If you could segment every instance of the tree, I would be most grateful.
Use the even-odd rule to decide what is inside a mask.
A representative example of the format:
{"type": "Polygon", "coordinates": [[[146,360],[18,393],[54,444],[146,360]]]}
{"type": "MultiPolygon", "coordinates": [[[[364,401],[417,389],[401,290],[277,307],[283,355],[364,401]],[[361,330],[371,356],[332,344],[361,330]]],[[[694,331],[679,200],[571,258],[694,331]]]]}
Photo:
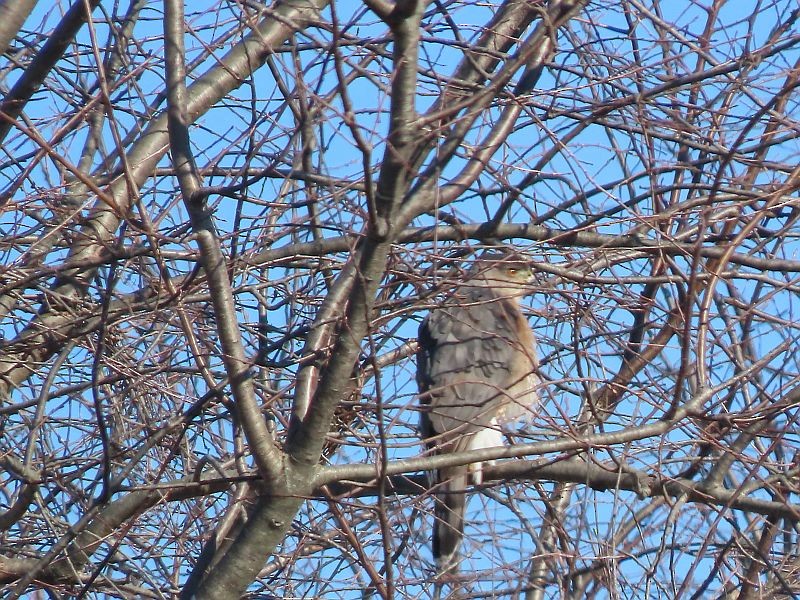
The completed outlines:
{"type": "Polygon", "coordinates": [[[462,569],[445,584],[452,597],[770,597],[800,594],[798,386],[798,139],[799,11],[790,0],[676,2],[563,0],[470,2],[405,0],[242,2],[160,3],[78,0],[73,4],[3,6],[2,152],[0,407],[0,583],[10,599],[31,593],[59,597],[426,597],[434,587],[429,545],[431,500],[425,470],[495,458],[471,500],[462,569]],[[544,403],[500,448],[445,456],[424,455],[418,437],[413,357],[418,321],[455,283],[477,248],[507,244],[535,258],[538,278],[528,313],[540,340],[544,403]]]}

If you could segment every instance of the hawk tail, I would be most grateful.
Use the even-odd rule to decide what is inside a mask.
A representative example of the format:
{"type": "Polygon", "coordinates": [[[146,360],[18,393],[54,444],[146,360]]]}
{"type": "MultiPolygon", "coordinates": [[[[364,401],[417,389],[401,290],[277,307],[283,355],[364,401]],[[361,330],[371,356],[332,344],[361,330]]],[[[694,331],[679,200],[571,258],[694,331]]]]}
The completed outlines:
{"type": "Polygon", "coordinates": [[[467,484],[468,474],[468,467],[459,467],[450,469],[444,469],[437,472],[439,482],[436,486],[432,548],[433,555],[436,561],[438,574],[448,573],[456,569],[459,561],[459,553],[464,531],[464,519],[466,503],[465,489],[467,484]]]}

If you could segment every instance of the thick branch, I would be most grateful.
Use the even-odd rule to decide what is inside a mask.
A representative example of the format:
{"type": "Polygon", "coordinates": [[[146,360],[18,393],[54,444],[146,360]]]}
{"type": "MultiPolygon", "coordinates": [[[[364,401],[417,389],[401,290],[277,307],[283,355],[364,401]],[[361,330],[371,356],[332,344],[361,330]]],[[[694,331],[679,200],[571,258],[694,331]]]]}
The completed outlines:
{"type": "MultiPolygon", "coordinates": [[[[186,113],[192,121],[212,107],[229,92],[242,84],[265,60],[272,48],[279,46],[297,27],[301,27],[316,15],[318,10],[325,6],[329,0],[308,0],[300,2],[284,2],[276,9],[275,14],[264,19],[255,32],[249,35],[188,88],[187,93],[186,113]]],[[[128,153],[127,160],[132,172],[115,180],[109,187],[108,196],[113,200],[108,204],[98,204],[91,213],[87,223],[75,238],[80,241],[70,244],[69,259],[80,265],[83,260],[92,263],[105,253],[121,220],[127,213],[133,200],[129,183],[133,182],[138,187],[146,180],[168,149],[167,116],[163,115],[152,120],[128,153]]],[[[56,306],[44,310],[15,338],[0,346],[0,399],[6,398],[14,388],[34,373],[33,365],[42,363],[60,349],[69,338],[64,335],[64,329],[72,320],[71,312],[56,306]],[[17,342],[26,338],[25,345],[17,342]]],[[[70,300],[83,296],[85,286],[80,282],[89,280],[94,270],[90,269],[59,279],[53,292],[70,304],[70,300]]]]}
{"type": "Polygon", "coordinates": [[[0,3],[0,55],[4,55],[10,44],[21,28],[25,20],[32,11],[36,4],[37,0],[17,0],[14,2],[4,2],[0,3]]]}
{"type": "Polygon", "coordinates": [[[266,486],[275,485],[282,469],[282,454],[274,444],[257,400],[250,370],[250,365],[242,343],[232,288],[230,284],[226,260],[205,201],[205,197],[198,194],[201,183],[190,148],[187,111],[187,93],[185,85],[183,0],[167,0],[165,4],[165,24],[168,119],[171,154],[184,200],[200,251],[201,259],[206,274],[222,351],[222,356],[240,423],[266,486]]]}
{"type": "MultiPolygon", "coordinates": [[[[31,63],[0,104],[0,142],[4,139],[30,99],[62,56],[67,47],[72,43],[75,36],[88,19],[87,6],[92,10],[100,4],[100,0],[75,0],[31,63]]],[[[0,18],[4,22],[3,28],[10,25],[13,29],[16,18],[5,21],[11,6],[19,2],[0,3],[0,18]]],[[[20,6],[14,8],[15,16],[21,16],[20,6]]],[[[35,2],[25,0],[25,4],[29,4],[31,10],[35,2]]],[[[0,51],[2,48],[2,40],[0,40],[0,51]]]]}

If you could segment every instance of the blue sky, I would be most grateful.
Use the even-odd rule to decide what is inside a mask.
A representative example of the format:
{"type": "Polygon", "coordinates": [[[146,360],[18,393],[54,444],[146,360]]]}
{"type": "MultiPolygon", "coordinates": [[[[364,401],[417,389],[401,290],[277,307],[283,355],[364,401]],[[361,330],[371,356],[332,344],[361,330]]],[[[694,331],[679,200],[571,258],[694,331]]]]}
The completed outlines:
{"type": "MultiPolygon", "coordinates": [[[[696,3],[676,1],[660,5],[663,21],[676,23],[672,30],[659,29],[645,19],[637,22],[641,70],[634,62],[622,63],[633,51],[619,3],[593,4],[561,38],[560,50],[530,95],[516,129],[475,186],[445,211],[470,224],[490,217],[504,197],[499,182],[517,183],[534,169],[541,155],[586,118],[594,106],[623,99],[629,88],[651,89],[694,70],[706,11],[696,3]],[[592,40],[602,35],[609,59],[587,75],[571,39],[592,40]],[[660,41],[668,34],[685,38],[677,56],[666,51],[660,41]]],[[[656,209],[644,202],[629,210],[624,204],[641,194],[656,194],[671,206],[687,200],[686,187],[674,193],[659,189],[674,184],[677,143],[622,129],[646,119],[669,127],[691,99],[688,86],[640,103],[631,103],[610,114],[613,127],[589,125],[541,167],[541,180],[522,193],[524,202],[511,209],[508,220],[525,223],[577,199],[542,223],[555,228],[576,229],[606,212],[593,227],[604,233],[627,232],[633,223],[648,224],[656,209]]],[[[564,428],[578,411],[584,382],[599,386],[615,372],[641,286],[623,281],[616,285],[542,284],[544,289],[529,299],[530,320],[540,339],[544,375],[553,382],[544,393],[547,401],[526,433],[536,436],[564,428]]],[[[285,157],[298,154],[290,138],[295,123],[268,68],[263,69],[198,121],[191,133],[200,167],[290,166],[285,157]],[[255,117],[256,135],[247,134],[255,117]]],[[[728,75],[718,76],[697,101],[697,140],[745,149],[762,133],[764,120],[747,130],[748,121],[782,84],[799,55],[793,46],[769,61],[753,65],[740,91],[728,75]],[[724,108],[724,127],[714,121],[724,108]]],[[[311,106],[319,110],[314,168],[324,176],[361,181],[364,166],[349,130],[343,125],[330,54],[309,49],[296,56],[281,52],[274,59],[290,91],[296,83],[294,59],[304,75],[311,106]]],[[[278,210],[267,203],[302,201],[307,190],[267,178],[247,189],[247,201],[214,198],[216,223],[225,240],[238,236],[241,250],[253,252],[268,241],[280,246],[309,239],[305,207],[286,209],[269,225],[265,221],[278,210]]],[[[264,273],[248,269],[237,276],[237,297],[250,349],[255,352],[256,296],[249,287],[266,277],[272,286],[263,292],[274,305],[267,317],[276,330],[308,324],[325,289],[322,274],[303,269],[275,267],[264,273]],[[307,298],[306,306],[280,304],[298,290],[307,298]]],[[[793,3],[735,2],[724,5],[718,28],[703,51],[709,69],[762,44],[793,3]]],[[[518,560],[521,569],[532,548],[532,536],[513,534],[520,520],[495,500],[474,497],[466,546],[495,532],[506,542],[468,560],[477,569],[496,570],[500,560],[518,560]]],[[[348,89],[362,134],[373,147],[371,164],[378,170],[387,128],[389,59],[375,59],[348,89]]],[[[575,544],[588,557],[602,554],[602,544],[626,517],[632,495],[581,490],[569,515],[584,537],[575,544]]],[[[393,457],[417,455],[414,364],[406,360],[382,374],[382,392],[394,409],[388,413],[393,457]]],[[[629,427],[663,415],[664,373],[677,370],[678,341],[634,385],[607,428],[629,427]]],[[[133,74],[151,104],[163,81],[160,3],[145,9],[133,36],[142,43],[133,74]]],[[[163,249],[182,252],[193,245],[179,229],[187,222],[170,177],[151,179],[142,191],[142,202],[159,217],[159,231],[177,238],[163,249]]],[[[357,190],[322,187],[321,236],[335,237],[364,227],[364,197],[357,190]]],[[[696,439],[697,428],[688,424],[663,441],[673,449],[671,455],[625,448],[625,458],[632,466],[669,472],[696,439]]],[[[762,292],[757,281],[738,278],[731,285],[742,298],[766,296],[755,302],[761,310],[794,322],[796,297],[792,289],[762,292]]],[[[410,284],[401,291],[409,307],[381,324],[382,352],[413,338],[422,312],[412,305],[416,291],[410,284]]],[[[422,57],[447,75],[462,54],[452,45],[453,33],[442,21],[425,30],[428,48],[422,57]]],[[[211,4],[192,4],[188,21],[206,42],[223,36],[232,15],[210,10],[211,4]]],[[[374,419],[355,433],[335,462],[373,460],[378,446],[374,419]]],[[[712,384],[730,377],[728,323],[716,318],[711,324],[718,335],[710,364],[712,384]]],[[[693,560],[691,544],[716,517],[700,508],[686,531],[671,532],[687,552],[676,555],[676,569],[693,560]]],[[[585,249],[556,249],[518,240],[519,245],[545,263],[575,263],[593,254],[585,249]]],[[[63,110],[77,112],[75,97],[41,92],[28,107],[33,120],[63,110]]],[[[541,516],[542,502],[533,486],[513,486],[496,490],[514,496],[516,505],[534,522],[541,516]]],[[[17,200],[59,186],[61,175],[43,162],[19,192],[17,200]]],[[[467,3],[453,11],[462,38],[471,39],[490,8],[467,3]]],[[[797,334],[766,320],[754,331],[753,342],[761,354],[797,334]]],[[[167,411],[181,410],[185,395],[193,398],[207,391],[200,377],[190,378],[159,400],[167,411]]],[[[766,381],[772,391],[794,380],[797,359],[789,351],[771,364],[766,381]],[[788,364],[787,374],[771,374],[788,364]]],[[[185,344],[179,325],[137,341],[155,367],[159,344],[185,344]]],[[[422,272],[431,256],[448,250],[443,245],[398,249],[398,258],[422,272]]],[[[87,451],[95,441],[72,429],[66,434],[54,429],[52,443],[63,444],[65,455],[87,451]]],[[[658,547],[654,539],[645,552],[620,563],[628,579],[643,578],[658,547]]],[[[52,406],[52,417],[93,419],[86,404],[66,395],[52,406]]],[[[797,163],[797,137],[787,125],[785,142],[769,150],[768,161],[797,163]]],[[[76,369],[54,384],[63,387],[86,376],[91,356],[79,346],[71,357],[76,369]]],[[[398,520],[408,519],[424,538],[427,530],[413,511],[421,506],[419,498],[399,498],[398,520]]],[[[366,16],[349,32],[381,42],[387,31],[377,20],[366,16]]],[[[441,88],[441,82],[422,74],[417,108],[425,111],[441,88]]],[[[596,276],[638,275],[647,265],[642,259],[599,269],[596,276]]],[[[497,119],[502,101],[471,132],[468,142],[477,143],[497,119]]],[[[204,429],[188,439],[199,455],[220,443],[204,429]]],[[[59,151],[77,161],[85,129],[59,145],[59,151]]],[[[122,270],[116,292],[131,292],[143,285],[133,271],[122,270]]],[[[675,298],[673,289],[666,285],[657,297],[656,322],[675,298]]],[[[8,210],[0,222],[6,228],[34,225],[32,220],[8,210]]],[[[123,131],[136,131],[134,111],[118,110],[114,115],[123,131]]],[[[59,17],[41,2],[27,26],[59,17]]],[[[199,327],[214,327],[202,301],[192,304],[199,327]]],[[[122,105],[138,106],[131,88],[123,87],[111,94],[122,105]]],[[[410,569],[425,569],[427,556],[423,548],[421,555],[403,555],[410,569]]],[[[300,338],[273,354],[276,360],[289,357],[303,346],[300,338]]],[[[195,264],[178,259],[168,261],[175,276],[190,272],[195,264]]],[[[736,160],[722,175],[734,185],[745,164],[736,160]]],[[[230,434],[226,413],[220,409],[216,426],[221,439],[230,434]]],[[[40,121],[40,130],[53,137],[64,120],[40,121]]],[[[456,160],[441,171],[442,183],[454,176],[464,163],[456,160]]],[[[92,89],[95,72],[75,79],[74,89],[92,89]]],[[[20,390],[19,399],[35,397],[42,380],[34,379],[30,388],[20,390]]],[[[639,597],[668,597],[668,590],[643,590],[630,591],[639,597]]],[[[291,385],[292,367],[275,376],[277,385],[291,385]]],[[[189,60],[194,59],[203,47],[188,35],[189,60]]],[[[712,162],[698,180],[709,185],[716,175],[712,162]]],[[[758,182],[784,177],[780,170],[764,170],[758,182]]],[[[11,338],[22,322],[5,322],[1,328],[11,338]]],[[[297,36],[300,44],[327,38],[317,29],[311,37],[297,36]]],[[[784,243],[780,252],[796,259],[796,243],[784,243]]],[[[372,381],[364,388],[363,403],[374,401],[372,381]]],[[[19,173],[9,170],[0,177],[3,188],[19,173]]],[[[7,266],[20,258],[12,249],[3,257],[7,266]]],[[[210,58],[198,64],[192,77],[214,63],[210,58]]],[[[375,529],[367,538],[380,558],[375,529]]],[[[57,75],[65,88],[71,76],[66,69],[57,75]]],[[[208,185],[227,183],[230,179],[208,177],[208,185]]],[[[98,24],[98,39],[106,39],[108,29],[98,24]]],[[[188,353],[171,355],[191,366],[188,353]]],[[[362,49],[344,48],[353,61],[362,49]]],[[[55,264],[64,254],[56,251],[47,261],[55,264]]],[[[114,147],[109,130],[105,131],[107,148],[114,147]]],[[[430,217],[421,217],[415,225],[431,224],[430,217]]],[[[338,2],[340,12],[357,6],[338,2]]],[[[688,271],[686,260],[677,257],[676,263],[688,271]]],[[[12,146],[8,152],[23,152],[29,148],[12,146]]],[[[334,256],[334,267],[346,257],[334,256]]],[[[78,39],[87,44],[85,29],[78,39]]]]}

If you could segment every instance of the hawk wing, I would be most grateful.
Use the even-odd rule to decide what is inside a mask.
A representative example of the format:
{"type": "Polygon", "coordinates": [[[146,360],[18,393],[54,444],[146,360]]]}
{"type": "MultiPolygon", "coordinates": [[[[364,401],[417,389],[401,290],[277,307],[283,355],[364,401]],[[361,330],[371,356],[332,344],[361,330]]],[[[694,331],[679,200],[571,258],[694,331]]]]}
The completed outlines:
{"type": "MultiPolygon", "coordinates": [[[[536,403],[537,365],[533,335],[515,300],[495,297],[488,288],[473,288],[430,314],[420,326],[417,377],[421,395],[421,430],[429,449],[437,453],[452,452],[502,445],[502,436],[499,426],[520,416],[536,403]]],[[[465,501],[464,491],[468,482],[470,466],[459,466],[439,470],[434,476],[436,502],[433,541],[433,552],[442,573],[455,567],[463,533],[465,501]]],[[[473,465],[476,477],[480,481],[480,465],[473,465]]]]}

